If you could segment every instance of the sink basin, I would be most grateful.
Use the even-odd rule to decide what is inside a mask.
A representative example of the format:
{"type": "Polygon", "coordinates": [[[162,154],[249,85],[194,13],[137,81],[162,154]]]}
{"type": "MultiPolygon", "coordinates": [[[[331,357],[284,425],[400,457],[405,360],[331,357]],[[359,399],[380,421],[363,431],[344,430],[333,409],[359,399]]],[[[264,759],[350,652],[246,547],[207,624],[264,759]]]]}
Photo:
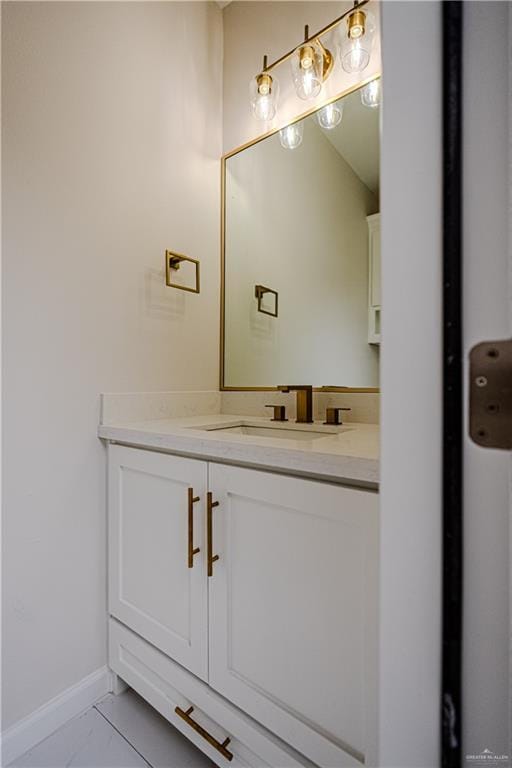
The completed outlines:
{"type": "Polygon", "coordinates": [[[207,429],[208,432],[216,432],[224,434],[235,434],[274,439],[279,439],[309,441],[331,436],[344,430],[329,430],[323,431],[311,429],[299,429],[280,427],[244,425],[235,425],[227,427],[212,427],[207,429]]]}

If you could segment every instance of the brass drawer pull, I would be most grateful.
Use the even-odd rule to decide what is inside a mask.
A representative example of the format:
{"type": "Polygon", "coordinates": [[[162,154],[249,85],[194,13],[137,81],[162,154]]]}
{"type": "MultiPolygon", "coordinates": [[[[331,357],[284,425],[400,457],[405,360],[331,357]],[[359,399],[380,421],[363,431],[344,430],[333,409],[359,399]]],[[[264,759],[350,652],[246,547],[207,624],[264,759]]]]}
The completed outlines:
{"type": "Polygon", "coordinates": [[[233,759],[233,754],[226,748],[232,739],[226,738],[222,743],[217,740],[200,725],[191,718],[190,716],[194,709],[191,705],[187,711],[182,710],[179,706],[176,706],[175,713],[181,718],[194,730],[208,742],[212,746],[222,754],[224,758],[230,761],[233,759]]]}
{"type": "Polygon", "coordinates": [[[213,576],[213,563],[219,560],[219,555],[213,555],[213,525],[212,512],[213,508],[219,506],[219,501],[214,502],[212,492],[208,492],[207,495],[207,561],[208,577],[213,576]]]}
{"type": "Polygon", "coordinates": [[[194,555],[200,552],[200,547],[194,548],[193,539],[193,505],[200,500],[200,496],[194,496],[193,488],[188,488],[188,568],[193,568],[193,559],[194,555]]]}

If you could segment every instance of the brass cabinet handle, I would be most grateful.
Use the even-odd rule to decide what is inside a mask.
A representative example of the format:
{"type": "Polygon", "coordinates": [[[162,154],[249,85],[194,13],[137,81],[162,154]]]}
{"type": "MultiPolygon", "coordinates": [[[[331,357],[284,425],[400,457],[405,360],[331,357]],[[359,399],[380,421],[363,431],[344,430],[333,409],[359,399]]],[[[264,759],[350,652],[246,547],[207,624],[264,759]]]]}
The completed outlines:
{"type": "Polygon", "coordinates": [[[200,725],[191,718],[190,716],[194,709],[191,705],[188,710],[184,711],[177,705],[174,712],[181,718],[194,730],[208,742],[212,746],[223,755],[223,757],[229,761],[233,760],[233,754],[226,748],[232,739],[226,738],[222,743],[217,740],[200,725]]]}
{"type": "Polygon", "coordinates": [[[213,508],[219,506],[219,501],[214,502],[212,492],[208,492],[207,495],[207,572],[208,577],[213,576],[213,563],[219,560],[219,555],[213,555],[213,525],[212,512],[213,508]]]}
{"type": "Polygon", "coordinates": [[[194,555],[200,552],[200,547],[194,548],[193,539],[193,505],[200,500],[200,496],[194,496],[193,488],[188,488],[188,568],[193,568],[193,559],[194,555]]]}

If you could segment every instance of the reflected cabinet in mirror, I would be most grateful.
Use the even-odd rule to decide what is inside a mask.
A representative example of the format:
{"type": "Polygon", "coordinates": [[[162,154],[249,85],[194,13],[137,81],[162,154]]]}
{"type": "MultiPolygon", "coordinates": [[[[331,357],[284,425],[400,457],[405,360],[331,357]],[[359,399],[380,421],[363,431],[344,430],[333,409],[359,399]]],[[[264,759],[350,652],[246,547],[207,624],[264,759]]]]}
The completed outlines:
{"type": "Polygon", "coordinates": [[[309,116],[223,158],[223,214],[221,389],[271,388],[288,383],[305,383],[332,388],[374,389],[379,387],[380,298],[379,127],[379,102],[380,82],[378,78],[309,116]]]}

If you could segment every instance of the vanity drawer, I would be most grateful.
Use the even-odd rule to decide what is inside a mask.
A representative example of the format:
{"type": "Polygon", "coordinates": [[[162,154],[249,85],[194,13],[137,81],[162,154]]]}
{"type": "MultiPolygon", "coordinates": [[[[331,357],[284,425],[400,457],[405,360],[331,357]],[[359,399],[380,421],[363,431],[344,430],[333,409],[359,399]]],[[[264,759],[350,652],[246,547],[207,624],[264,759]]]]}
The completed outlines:
{"type": "Polygon", "coordinates": [[[216,764],[221,767],[246,768],[302,768],[313,765],[292,752],[275,737],[212,691],[208,686],[112,617],[109,622],[109,665],[122,679],[145,699],[176,728],[186,736],[216,764]],[[219,748],[229,737],[229,742],[225,748],[233,757],[224,756],[219,748]],[[182,716],[193,707],[188,717],[182,716]],[[181,717],[176,711],[176,706],[181,710],[181,717]],[[200,727],[195,730],[191,721],[200,727]],[[211,743],[211,736],[217,746],[211,743]]]}

